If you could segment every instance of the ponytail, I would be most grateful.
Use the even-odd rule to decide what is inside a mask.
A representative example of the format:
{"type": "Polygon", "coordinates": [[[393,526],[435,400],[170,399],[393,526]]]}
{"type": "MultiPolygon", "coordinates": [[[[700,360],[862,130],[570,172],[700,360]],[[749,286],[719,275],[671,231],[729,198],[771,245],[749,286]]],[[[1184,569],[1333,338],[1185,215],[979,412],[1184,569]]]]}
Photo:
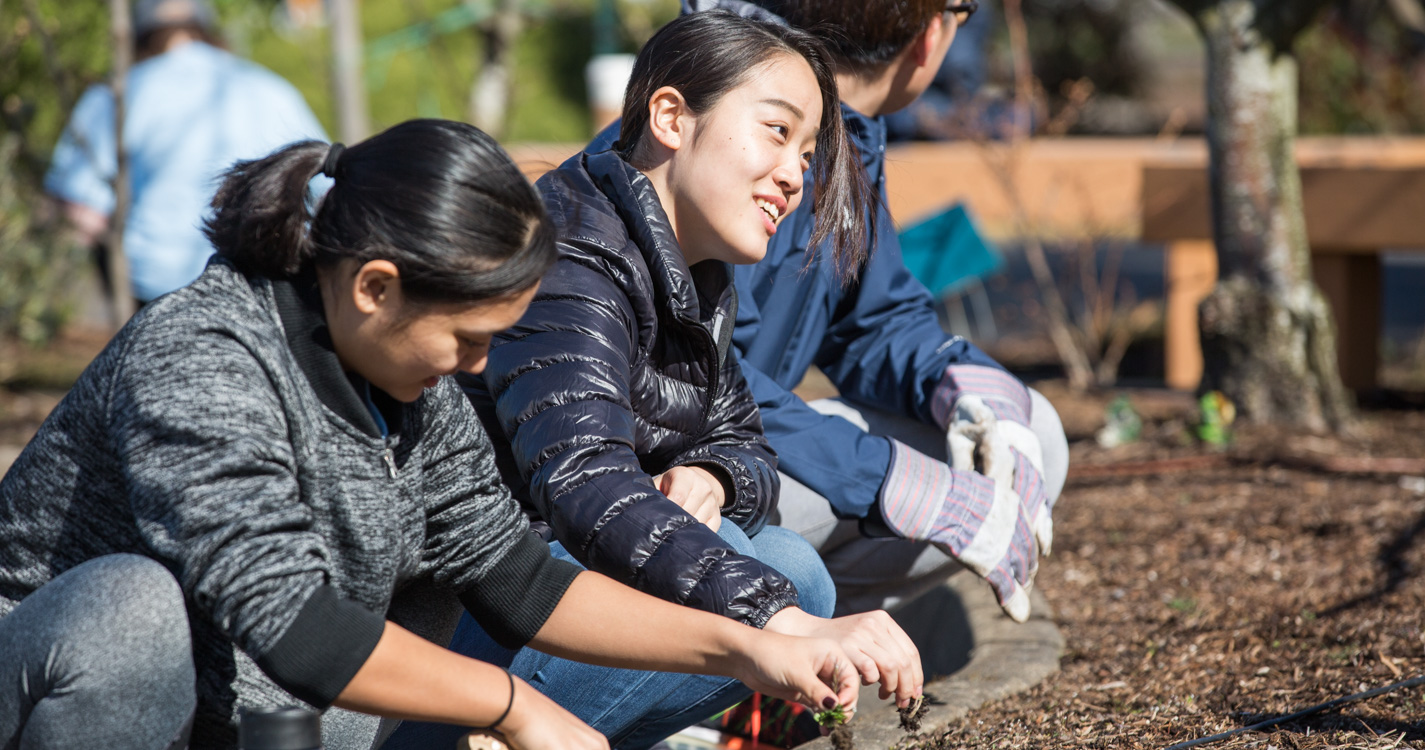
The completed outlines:
{"type": "Polygon", "coordinates": [[[428,119],[407,121],[350,148],[313,141],[292,144],[264,158],[238,163],[229,170],[213,202],[214,214],[204,229],[219,254],[245,274],[288,279],[312,267],[327,268],[343,261],[390,260],[401,274],[403,295],[412,302],[467,303],[500,298],[535,286],[556,258],[553,228],[539,195],[510,158],[489,135],[465,123],[428,119]],[[334,182],[313,217],[306,210],[308,183],[318,172],[330,176],[334,182]]]}
{"type": "Polygon", "coordinates": [[[328,144],[318,141],[303,141],[285,147],[265,157],[236,163],[226,174],[212,202],[213,216],[205,222],[204,231],[218,255],[230,261],[238,270],[247,275],[285,278],[297,275],[315,254],[308,228],[311,219],[306,210],[308,184],[321,168],[328,151],[328,144]]]}

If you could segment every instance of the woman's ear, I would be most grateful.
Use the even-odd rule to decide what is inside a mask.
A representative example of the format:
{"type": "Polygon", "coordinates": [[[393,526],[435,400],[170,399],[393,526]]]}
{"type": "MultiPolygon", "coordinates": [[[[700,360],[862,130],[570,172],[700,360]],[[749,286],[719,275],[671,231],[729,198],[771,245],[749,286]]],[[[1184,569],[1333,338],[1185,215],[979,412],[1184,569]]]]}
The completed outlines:
{"type": "Polygon", "coordinates": [[[928,26],[915,39],[913,43],[912,57],[917,67],[924,67],[934,60],[936,52],[943,38],[946,33],[953,33],[944,20],[946,14],[938,14],[931,19],[928,26]]]}
{"type": "Polygon", "coordinates": [[[399,272],[396,266],[388,260],[378,259],[367,262],[358,269],[351,283],[351,291],[353,302],[357,310],[368,315],[374,313],[383,308],[394,309],[399,306],[401,293],[399,272]]]}
{"type": "Polygon", "coordinates": [[[691,134],[692,115],[681,93],[672,86],[665,86],[656,90],[651,96],[649,102],[649,127],[654,140],[665,148],[676,151],[683,146],[685,141],[691,134]]]}

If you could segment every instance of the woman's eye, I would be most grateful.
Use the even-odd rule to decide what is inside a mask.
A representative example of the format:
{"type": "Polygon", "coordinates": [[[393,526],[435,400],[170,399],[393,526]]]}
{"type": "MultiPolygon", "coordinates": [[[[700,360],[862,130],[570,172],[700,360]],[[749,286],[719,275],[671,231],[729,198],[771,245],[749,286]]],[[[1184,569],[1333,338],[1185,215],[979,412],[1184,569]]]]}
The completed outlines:
{"type": "Polygon", "coordinates": [[[781,137],[784,138],[789,134],[789,128],[784,125],[770,125],[769,127],[781,137]]]}
{"type": "Polygon", "coordinates": [[[810,164],[813,154],[813,152],[806,152],[801,155],[802,168],[805,170],[809,168],[810,164]]]}

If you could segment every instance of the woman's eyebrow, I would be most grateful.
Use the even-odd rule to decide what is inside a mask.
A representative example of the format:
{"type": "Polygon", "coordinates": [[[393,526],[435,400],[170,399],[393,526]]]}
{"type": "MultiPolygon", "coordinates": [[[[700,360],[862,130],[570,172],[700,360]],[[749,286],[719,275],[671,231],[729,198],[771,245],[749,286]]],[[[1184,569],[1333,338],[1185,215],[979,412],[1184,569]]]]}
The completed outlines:
{"type": "Polygon", "coordinates": [[[774,98],[762,99],[761,103],[769,104],[783,108],[789,111],[799,120],[805,120],[805,116],[801,109],[784,100],[774,98]]]}

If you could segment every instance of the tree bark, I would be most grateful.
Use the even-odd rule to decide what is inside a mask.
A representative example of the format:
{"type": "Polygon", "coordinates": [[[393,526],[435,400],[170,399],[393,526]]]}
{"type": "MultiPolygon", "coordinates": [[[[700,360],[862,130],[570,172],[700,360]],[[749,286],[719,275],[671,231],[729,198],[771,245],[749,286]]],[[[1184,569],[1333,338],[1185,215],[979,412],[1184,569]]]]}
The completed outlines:
{"type": "Polygon", "coordinates": [[[112,57],[112,68],[110,84],[114,105],[116,171],[113,184],[114,204],[109,220],[105,249],[107,257],[110,287],[111,313],[116,327],[122,327],[135,312],[134,296],[124,246],[124,236],[131,199],[130,192],[129,165],[123,137],[126,108],[125,102],[127,77],[132,62],[133,40],[129,0],[110,0],[112,57]]]}
{"type": "Polygon", "coordinates": [[[469,104],[469,116],[472,124],[497,139],[501,138],[507,121],[513,81],[513,51],[521,26],[519,0],[500,0],[494,16],[480,28],[483,49],[482,64],[472,85],[469,104]]]}
{"type": "Polygon", "coordinates": [[[328,5],[333,56],[333,82],[337,114],[339,138],[346,143],[353,144],[363,140],[370,131],[368,109],[363,69],[363,40],[360,17],[359,0],[331,0],[328,5]]]}
{"type": "Polygon", "coordinates": [[[1290,44],[1327,0],[1174,0],[1194,16],[1206,44],[1209,154],[1214,239],[1218,253],[1220,281],[1199,309],[1205,370],[1203,388],[1222,390],[1251,422],[1298,425],[1314,431],[1345,428],[1350,423],[1351,409],[1336,366],[1335,331],[1330,309],[1312,279],[1300,177],[1294,153],[1297,124],[1297,68],[1290,44]]]}

